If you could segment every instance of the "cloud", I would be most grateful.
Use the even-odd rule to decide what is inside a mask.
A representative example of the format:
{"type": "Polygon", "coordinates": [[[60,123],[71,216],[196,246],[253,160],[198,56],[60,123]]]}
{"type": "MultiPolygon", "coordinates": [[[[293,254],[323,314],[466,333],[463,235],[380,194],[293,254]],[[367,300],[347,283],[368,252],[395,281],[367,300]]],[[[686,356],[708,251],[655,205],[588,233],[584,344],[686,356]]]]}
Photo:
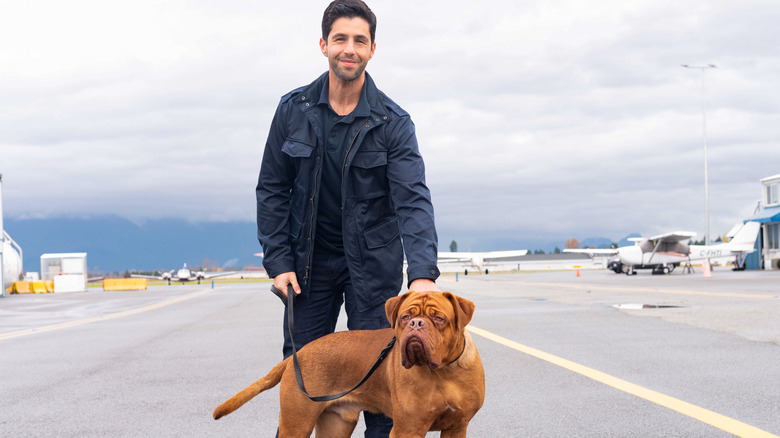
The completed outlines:
{"type": "MultiPolygon", "coordinates": [[[[592,234],[618,239],[630,232],[658,233],[680,228],[704,232],[703,183],[702,80],[700,72],[681,68],[680,64],[715,63],[718,69],[707,72],[706,87],[712,233],[726,232],[760,197],[760,178],[778,173],[777,127],[780,57],[774,35],[780,8],[769,2],[586,2],[546,0],[535,2],[498,1],[490,5],[464,2],[370,2],[378,16],[377,53],[367,69],[382,89],[413,115],[441,229],[496,230],[516,235],[546,233],[585,238],[592,234]]],[[[0,20],[0,39],[9,42],[0,54],[0,171],[4,176],[5,214],[13,217],[97,214],[116,214],[135,221],[171,217],[197,221],[254,219],[253,190],[272,113],[281,95],[316,78],[327,66],[317,46],[324,0],[269,7],[253,2],[139,1],[124,6],[95,1],[58,2],[38,0],[13,3],[0,20]]]]}

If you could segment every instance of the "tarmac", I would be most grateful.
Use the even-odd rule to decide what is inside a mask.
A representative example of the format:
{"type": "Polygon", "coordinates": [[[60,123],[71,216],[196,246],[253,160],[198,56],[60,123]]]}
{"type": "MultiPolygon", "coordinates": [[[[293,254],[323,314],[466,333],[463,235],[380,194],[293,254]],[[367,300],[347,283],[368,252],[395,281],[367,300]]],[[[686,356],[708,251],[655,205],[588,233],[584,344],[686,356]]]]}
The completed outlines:
{"type": "MultiPolygon", "coordinates": [[[[505,273],[441,277],[439,287],[474,301],[477,310],[469,328],[480,352],[486,373],[486,401],[469,426],[469,437],[773,437],[780,433],[780,271],[732,271],[722,268],[706,279],[701,273],[655,276],[644,270],[632,277],[605,270],[505,273]]],[[[278,389],[260,394],[236,412],[216,422],[210,416],[216,406],[263,375],[281,359],[283,305],[264,282],[154,286],[144,291],[107,292],[97,289],[67,294],[9,295],[0,300],[0,436],[29,437],[274,437],[278,415],[278,389]]],[[[362,436],[362,420],[353,436],[362,436]]]]}

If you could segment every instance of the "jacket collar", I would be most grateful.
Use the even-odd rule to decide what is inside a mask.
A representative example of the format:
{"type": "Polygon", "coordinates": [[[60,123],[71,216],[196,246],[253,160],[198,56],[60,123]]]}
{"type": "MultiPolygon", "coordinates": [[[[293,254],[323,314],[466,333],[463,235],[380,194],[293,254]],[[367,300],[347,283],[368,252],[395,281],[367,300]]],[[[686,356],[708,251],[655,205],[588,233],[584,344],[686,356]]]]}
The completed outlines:
{"type": "MultiPolygon", "coordinates": [[[[346,119],[350,121],[357,117],[358,118],[363,118],[371,115],[371,108],[367,100],[366,96],[367,80],[361,90],[361,94],[357,105],[349,115],[345,115],[346,119]]],[[[326,74],[325,83],[321,88],[319,99],[317,105],[328,107],[330,107],[329,100],[329,79],[326,74]]]]}
{"type": "MultiPolygon", "coordinates": [[[[366,71],[363,93],[361,100],[364,98],[368,105],[372,124],[377,124],[389,122],[393,114],[380,102],[380,93],[370,75],[366,71]]],[[[313,82],[304,88],[294,99],[298,107],[305,113],[315,108],[323,92],[328,83],[328,72],[325,72],[313,82]]]]}

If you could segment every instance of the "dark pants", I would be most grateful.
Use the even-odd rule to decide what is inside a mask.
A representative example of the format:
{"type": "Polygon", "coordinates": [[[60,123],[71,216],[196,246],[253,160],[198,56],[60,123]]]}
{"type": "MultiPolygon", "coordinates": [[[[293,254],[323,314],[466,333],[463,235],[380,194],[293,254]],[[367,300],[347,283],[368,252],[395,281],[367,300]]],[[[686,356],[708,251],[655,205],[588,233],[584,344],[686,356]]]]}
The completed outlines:
{"type": "MultiPolygon", "coordinates": [[[[363,295],[372,291],[355,291],[352,286],[345,256],[322,251],[315,250],[313,257],[310,288],[308,292],[297,297],[294,312],[294,335],[297,350],[301,348],[307,343],[323,336],[334,332],[342,303],[344,304],[347,317],[347,326],[349,330],[378,329],[390,327],[385,311],[384,302],[368,308],[365,303],[374,297],[363,295]]],[[[363,412],[367,428],[364,437],[379,438],[388,437],[393,421],[383,415],[363,412]]],[[[287,315],[285,311],[283,328],[284,336],[283,357],[292,356],[292,345],[287,326],[287,315]]]]}

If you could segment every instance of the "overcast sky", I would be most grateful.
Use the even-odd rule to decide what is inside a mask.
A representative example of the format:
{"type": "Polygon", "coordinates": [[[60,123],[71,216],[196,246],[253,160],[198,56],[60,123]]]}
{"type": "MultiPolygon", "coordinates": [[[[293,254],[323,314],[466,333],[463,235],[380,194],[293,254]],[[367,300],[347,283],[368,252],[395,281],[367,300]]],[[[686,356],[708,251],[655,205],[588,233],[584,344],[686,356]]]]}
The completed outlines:
{"type": "MultiPolygon", "coordinates": [[[[412,115],[424,157],[441,238],[485,231],[514,238],[550,236],[583,238],[601,236],[617,240],[634,231],[647,235],[676,230],[705,231],[702,106],[702,73],[680,65],[717,64],[706,76],[711,232],[718,236],[752,213],[761,194],[759,179],[780,173],[780,4],[774,1],[691,1],[681,0],[571,1],[369,1],[378,18],[376,54],[367,67],[379,87],[412,115]]],[[[328,66],[318,47],[321,15],[328,1],[263,2],[242,0],[116,1],[5,0],[0,17],[0,169],[6,218],[73,216],[114,214],[136,221],[173,217],[196,221],[254,221],[254,188],[271,117],[281,95],[316,78],[328,66]]]]}

